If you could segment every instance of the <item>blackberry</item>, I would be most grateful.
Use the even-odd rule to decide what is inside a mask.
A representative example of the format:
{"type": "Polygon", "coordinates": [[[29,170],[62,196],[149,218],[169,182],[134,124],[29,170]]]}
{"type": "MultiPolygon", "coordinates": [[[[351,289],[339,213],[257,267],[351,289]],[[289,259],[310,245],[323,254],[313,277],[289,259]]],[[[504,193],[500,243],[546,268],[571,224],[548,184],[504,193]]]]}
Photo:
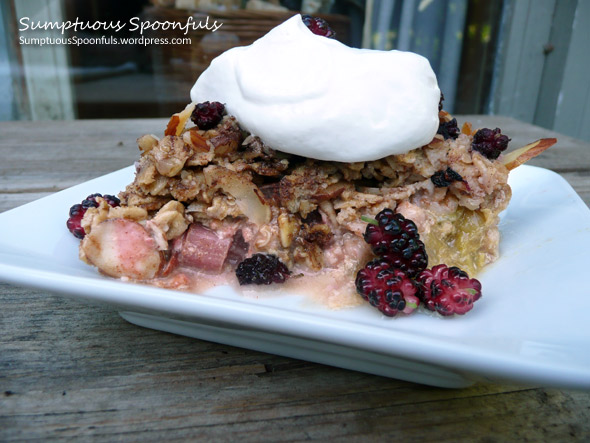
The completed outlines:
{"type": "Polygon", "coordinates": [[[81,225],[81,222],[87,210],[92,207],[98,207],[98,203],[95,198],[101,197],[112,207],[120,206],[120,201],[117,197],[110,195],[103,195],[99,193],[88,195],[81,203],[72,205],[69,211],[69,217],[66,223],[68,230],[77,238],[81,239],[85,237],[85,232],[81,225]]]}
{"type": "Polygon", "coordinates": [[[211,102],[207,101],[202,103],[197,104],[191,115],[191,119],[199,129],[204,130],[212,129],[219,124],[223,117],[225,109],[224,103],[216,102],[211,102]]]}
{"type": "Polygon", "coordinates": [[[443,102],[445,98],[441,90],[440,94],[440,98],[438,108],[439,112],[442,111],[443,107],[443,102]]]}
{"type": "Polygon", "coordinates": [[[431,180],[436,187],[445,187],[449,186],[452,182],[459,181],[463,181],[462,176],[451,168],[447,166],[446,170],[437,171],[431,178],[431,180]]]}
{"type": "Polygon", "coordinates": [[[457,122],[456,118],[454,118],[447,122],[440,122],[439,127],[436,133],[442,135],[445,140],[450,139],[457,139],[460,133],[457,122]]]}
{"type": "Polygon", "coordinates": [[[302,21],[314,34],[334,39],[336,36],[336,34],[325,20],[321,18],[308,15],[302,15],[302,21]]]}
{"type": "Polygon", "coordinates": [[[280,261],[276,255],[257,253],[245,259],[238,264],[235,272],[240,285],[253,284],[263,284],[268,285],[272,283],[282,283],[286,281],[290,275],[290,272],[285,264],[280,261]]]}
{"type": "Polygon", "coordinates": [[[473,308],[473,303],[481,298],[481,283],[476,279],[471,279],[466,272],[457,267],[449,267],[443,263],[432,268],[422,271],[416,280],[420,289],[418,293],[419,297],[427,308],[432,311],[436,311],[442,315],[447,316],[455,314],[464,314],[473,308]]]}
{"type": "Polygon", "coordinates": [[[507,149],[508,144],[511,139],[501,133],[501,131],[498,127],[493,130],[486,128],[484,128],[479,130],[474,134],[472,142],[472,149],[479,152],[486,157],[491,160],[497,159],[502,152],[507,149]]]}
{"type": "Polygon", "coordinates": [[[367,301],[373,306],[380,310],[385,316],[394,316],[400,312],[408,314],[417,308],[419,301],[417,294],[417,287],[413,281],[401,270],[393,268],[390,263],[382,259],[375,259],[366,264],[357,274],[355,284],[357,292],[367,301]]]}

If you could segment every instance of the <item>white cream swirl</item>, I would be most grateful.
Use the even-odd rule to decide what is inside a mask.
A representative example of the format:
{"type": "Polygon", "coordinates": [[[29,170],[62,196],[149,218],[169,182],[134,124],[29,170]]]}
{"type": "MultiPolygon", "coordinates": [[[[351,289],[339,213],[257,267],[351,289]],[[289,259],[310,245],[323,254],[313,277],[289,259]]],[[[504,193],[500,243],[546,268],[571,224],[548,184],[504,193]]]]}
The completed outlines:
{"type": "Polygon", "coordinates": [[[348,162],[375,160],[389,155],[405,153],[430,142],[436,133],[439,124],[438,109],[440,94],[435,75],[426,59],[414,53],[397,51],[382,51],[351,48],[335,40],[313,34],[297,15],[278,26],[251,45],[230,49],[213,60],[209,68],[201,74],[190,93],[192,102],[215,101],[225,103],[228,113],[235,116],[243,128],[262,139],[265,143],[276,150],[321,160],[348,162]]]}

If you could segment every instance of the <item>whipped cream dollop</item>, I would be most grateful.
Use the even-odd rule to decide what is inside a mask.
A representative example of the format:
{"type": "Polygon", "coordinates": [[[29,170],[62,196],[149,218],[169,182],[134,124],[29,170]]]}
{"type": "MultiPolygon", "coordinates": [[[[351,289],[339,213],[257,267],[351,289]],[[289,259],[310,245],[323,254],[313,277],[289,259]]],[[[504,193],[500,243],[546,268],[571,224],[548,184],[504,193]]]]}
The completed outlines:
{"type": "Polygon", "coordinates": [[[234,115],[242,127],[276,150],[321,160],[348,162],[376,160],[393,154],[401,154],[429,143],[436,133],[439,125],[438,112],[440,93],[435,75],[427,59],[414,53],[397,51],[383,51],[351,48],[335,40],[313,34],[302,21],[301,16],[295,15],[249,46],[232,48],[214,59],[197,80],[190,93],[192,102],[217,101],[224,103],[229,114],[234,115]]]}

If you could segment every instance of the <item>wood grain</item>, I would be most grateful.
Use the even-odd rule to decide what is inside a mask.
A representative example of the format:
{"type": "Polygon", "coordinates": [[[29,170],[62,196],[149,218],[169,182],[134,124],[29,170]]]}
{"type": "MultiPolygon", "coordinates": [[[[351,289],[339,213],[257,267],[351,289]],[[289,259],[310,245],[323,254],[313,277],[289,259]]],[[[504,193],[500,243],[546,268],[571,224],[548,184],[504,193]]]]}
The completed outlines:
{"type": "Polygon", "coordinates": [[[590,18],[590,2],[578,1],[571,26],[571,39],[568,46],[563,75],[562,85],[557,106],[552,109],[556,111],[554,129],[577,136],[585,140],[590,140],[590,90],[590,85],[587,79],[587,73],[590,68],[590,59],[588,49],[588,43],[590,39],[590,29],[588,25],[590,18]]]}
{"type": "MultiPolygon", "coordinates": [[[[0,283],[0,441],[64,440],[123,441],[171,441],[192,440],[231,441],[370,440],[453,441],[588,441],[590,437],[590,393],[503,384],[480,384],[461,390],[439,389],[144,329],[127,323],[110,308],[50,294],[0,283]]],[[[141,133],[163,133],[166,120],[0,123],[0,211],[7,210],[72,185],[131,164],[138,155],[134,142],[141,133]]],[[[550,165],[570,182],[588,204],[590,200],[590,145],[558,135],[558,144],[533,161],[542,166],[550,165]]],[[[474,127],[500,127],[520,146],[538,138],[555,136],[551,132],[504,117],[462,117],[475,122],[474,127]]]]}
{"type": "Polygon", "coordinates": [[[421,440],[453,441],[494,436],[490,441],[564,439],[590,437],[588,393],[514,386],[481,384],[462,390],[440,389],[304,362],[139,328],[127,323],[109,309],[25,289],[1,285],[3,312],[0,367],[3,375],[0,396],[0,435],[3,440],[90,437],[100,440],[150,440],[196,438],[231,440],[239,439],[284,441],[367,436],[406,436],[421,440]],[[18,310],[25,305],[28,314],[8,319],[4,313],[18,310]]]}

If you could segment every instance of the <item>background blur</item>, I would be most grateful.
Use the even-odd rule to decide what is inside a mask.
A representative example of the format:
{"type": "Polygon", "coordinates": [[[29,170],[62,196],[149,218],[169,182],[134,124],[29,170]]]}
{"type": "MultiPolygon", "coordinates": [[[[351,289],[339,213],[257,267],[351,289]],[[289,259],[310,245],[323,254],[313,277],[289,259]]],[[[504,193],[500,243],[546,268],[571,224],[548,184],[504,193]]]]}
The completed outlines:
{"type": "MultiPolygon", "coordinates": [[[[189,101],[190,87],[215,56],[229,48],[250,43],[295,13],[302,12],[324,17],[336,31],[338,40],[355,47],[409,50],[422,54],[429,59],[445,95],[445,109],[455,114],[497,114],[509,116],[590,141],[590,0],[202,0],[0,0],[0,120],[23,120],[165,117],[184,108],[189,101]],[[59,22],[79,20],[85,22],[129,21],[133,16],[145,21],[176,21],[185,23],[189,17],[224,24],[216,33],[204,30],[189,31],[190,44],[160,45],[125,44],[67,45],[60,44],[46,45],[23,44],[21,38],[62,36],[59,30],[19,31],[19,18],[29,17],[32,22],[59,22]]],[[[77,37],[140,37],[140,33],[127,31],[77,31],[77,37]]],[[[185,37],[181,30],[149,31],[146,37],[185,37]]]]}

